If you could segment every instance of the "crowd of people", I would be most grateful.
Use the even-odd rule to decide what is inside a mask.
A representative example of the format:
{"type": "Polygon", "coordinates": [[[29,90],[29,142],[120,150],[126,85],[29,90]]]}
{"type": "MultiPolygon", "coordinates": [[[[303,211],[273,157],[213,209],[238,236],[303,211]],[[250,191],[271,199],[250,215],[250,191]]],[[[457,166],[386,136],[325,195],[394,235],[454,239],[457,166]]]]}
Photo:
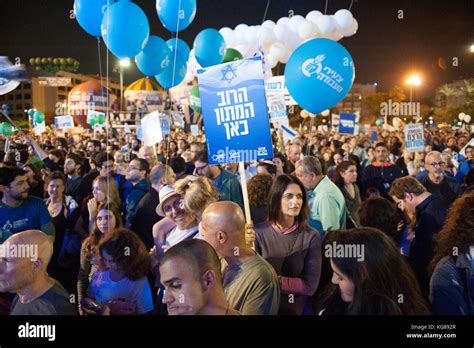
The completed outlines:
{"type": "Polygon", "coordinates": [[[276,131],[272,136],[274,141],[273,159],[245,162],[245,176],[235,163],[210,165],[204,135],[194,136],[181,130],[173,130],[164,140],[153,147],[144,146],[134,133],[128,134],[118,131],[72,134],[56,131],[37,136],[21,134],[0,140],[0,275],[0,313],[17,315],[113,315],[136,314],[173,315],[474,315],[474,147],[471,134],[463,130],[447,128],[425,129],[425,151],[409,153],[401,131],[380,130],[376,141],[367,135],[303,132],[285,143],[276,131]],[[35,258],[6,252],[25,245],[35,246],[35,258]],[[247,185],[251,220],[246,220],[242,185],[244,179],[247,185]]]}

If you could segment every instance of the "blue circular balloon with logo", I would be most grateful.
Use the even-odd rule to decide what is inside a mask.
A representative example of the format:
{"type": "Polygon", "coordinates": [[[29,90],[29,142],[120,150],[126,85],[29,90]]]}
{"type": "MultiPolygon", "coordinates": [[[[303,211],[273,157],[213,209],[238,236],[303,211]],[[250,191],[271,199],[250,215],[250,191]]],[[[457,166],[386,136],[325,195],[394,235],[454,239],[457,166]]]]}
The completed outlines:
{"type": "Polygon", "coordinates": [[[101,29],[102,36],[106,45],[111,52],[119,58],[132,58],[139,54],[146,45],[149,35],[149,23],[146,15],[140,7],[131,1],[126,1],[122,0],[111,5],[104,15],[102,20],[101,29]]]}
{"type": "Polygon", "coordinates": [[[221,34],[215,29],[208,28],[201,31],[196,37],[193,45],[196,59],[202,67],[206,67],[218,64],[222,62],[225,56],[226,50],[226,46],[225,41],[221,34]]]}
{"type": "Polygon", "coordinates": [[[167,40],[166,43],[169,48],[171,52],[170,60],[174,60],[175,50],[176,48],[176,56],[180,56],[180,58],[186,60],[186,62],[189,58],[190,53],[190,49],[188,45],[184,40],[174,38],[167,40]]]}
{"type": "Polygon", "coordinates": [[[164,88],[170,88],[175,86],[181,83],[184,79],[186,75],[187,69],[187,61],[182,59],[176,59],[175,65],[172,59],[169,64],[160,74],[155,76],[159,84],[164,88]]]}
{"type": "MultiPolygon", "coordinates": [[[[74,0],[74,13],[77,20],[81,27],[89,34],[95,37],[101,37],[101,25],[104,13],[106,9],[107,5],[107,0],[74,0]]],[[[115,1],[111,0],[110,4],[115,1]]]]}
{"type": "Polygon", "coordinates": [[[298,47],[290,57],[285,68],[285,79],[286,85],[290,94],[301,107],[314,114],[319,113],[334,106],[346,96],[350,89],[353,83],[355,75],[354,63],[350,54],[342,45],[335,41],[323,38],[318,38],[307,42],[298,47]]]}
{"type": "Polygon", "coordinates": [[[135,57],[135,61],[139,70],[146,76],[154,76],[160,74],[168,65],[170,60],[169,51],[168,47],[165,41],[161,38],[157,36],[150,36],[144,49],[135,57]]]}
{"type": "Polygon", "coordinates": [[[195,17],[197,8],[196,0],[156,0],[156,7],[159,19],[165,28],[171,32],[178,32],[186,28],[191,24],[195,17]]]}

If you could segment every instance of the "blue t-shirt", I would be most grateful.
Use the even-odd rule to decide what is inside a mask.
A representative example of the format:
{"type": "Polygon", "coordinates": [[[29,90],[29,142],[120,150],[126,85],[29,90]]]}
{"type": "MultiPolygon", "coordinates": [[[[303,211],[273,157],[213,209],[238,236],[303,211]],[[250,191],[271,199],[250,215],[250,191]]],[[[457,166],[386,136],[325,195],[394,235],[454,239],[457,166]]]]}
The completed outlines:
{"type": "Polygon", "coordinates": [[[12,234],[23,231],[33,229],[41,229],[41,226],[47,224],[52,220],[44,201],[39,198],[33,196],[29,196],[19,207],[14,208],[7,206],[0,201],[0,243],[2,243],[12,234]]]}

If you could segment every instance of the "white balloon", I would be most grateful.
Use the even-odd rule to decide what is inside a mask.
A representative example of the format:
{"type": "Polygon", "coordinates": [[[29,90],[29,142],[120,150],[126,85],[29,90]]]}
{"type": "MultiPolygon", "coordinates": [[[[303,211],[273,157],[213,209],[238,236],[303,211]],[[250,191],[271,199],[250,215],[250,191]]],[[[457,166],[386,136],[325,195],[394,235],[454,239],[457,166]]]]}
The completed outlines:
{"type": "Polygon", "coordinates": [[[335,24],[334,21],[331,16],[324,15],[317,18],[316,23],[320,33],[323,35],[330,33],[334,28],[335,24]]]}
{"type": "Polygon", "coordinates": [[[471,116],[469,115],[465,115],[464,120],[464,122],[469,123],[470,123],[471,119],[471,116]]]}
{"type": "Polygon", "coordinates": [[[343,35],[341,34],[339,30],[336,29],[331,32],[332,33],[326,34],[326,36],[327,38],[335,41],[338,41],[343,38],[343,35]]]}
{"type": "Polygon", "coordinates": [[[261,24],[263,25],[261,26],[267,27],[271,29],[275,29],[274,28],[276,25],[276,23],[271,20],[267,20],[261,24]]]}
{"type": "Polygon", "coordinates": [[[298,33],[298,29],[300,24],[306,19],[300,15],[295,15],[291,17],[289,21],[289,26],[292,31],[296,33],[298,33]]]}
{"type": "Polygon", "coordinates": [[[247,53],[249,49],[249,46],[246,44],[239,44],[241,45],[237,45],[233,47],[235,49],[241,53],[242,55],[243,57],[244,55],[244,58],[247,53]]]}
{"type": "Polygon", "coordinates": [[[286,64],[288,61],[290,57],[293,52],[294,51],[290,51],[286,46],[285,50],[285,54],[280,60],[281,63],[286,64]]]}
{"type": "Polygon", "coordinates": [[[258,31],[258,40],[260,44],[264,47],[267,47],[271,45],[275,40],[275,36],[273,30],[272,30],[267,27],[260,27],[258,31]]]}
{"type": "Polygon", "coordinates": [[[260,26],[251,26],[247,28],[245,34],[245,42],[248,44],[252,45],[257,39],[258,30],[260,26]]]}
{"type": "Polygon", "coordinates": [[[466,115],[464,112],[460,112],[462,113],[459,113],[458,117],[461,121],[464,120],[464,119],[466,115]]]}
{"type": "Polygon", "coordinates": [[[290,32],[289,38],[288,39],[286,43],[287,49],[291,52],[293,52],[301,43],[301,41],[298,35],[294,33],[290,32]]]}
{"type": "Polygon", "coordinates": [[[224,27],[220,29],[219,32],[223,37],[226,43],[227,48],[228,47],[232,47],[236,39],[234,31],[230,28],[226,27],[224,27]]]}
{"type": "Polygon", "coordinates": [[[354,18],[350,27],[342,32],[342,33],[345,37],[349,37],[353,35],[357,32],[358,28],[358,23],[356,19],[354,18]]]}
{"type": "Polygon", "coordinates": [[[290,36],[290,30],[288,26],[284,24],[279,24],[277,25],[276,25],[274,29],[273,29],[275,37],[276,40],[281,42],[286,43],[288,39],[290,36]]]}
{"type": "Polygon", "coordinates": [[[325,110],[321,112],[321,115],[325,117],[329,115],[330,111],[329,110],[325,110]]]}
{"type": "Polygon", "coordinates": [[[285,53],[286,53],[286,49],[284,44],[280,42],[276,42],[270,47],[269,54],[271,56],[278,60],[279,60],[284,57],[285,53]]]}
{"type": "Polygon", "coordinates": [[[236,38],[236,40],[235,44],[245,43],[245,34],[248,27],[248,25],[244,24],[240,24],[236,26],[234,30],[236,38]]]}
{"type": "Polygon", "coordinates": [[[313,22],[315,25],[317,18],[323,15],[320,11],[314,10],[310,12],[306,15],[306,20],[313,22]]]}
{"type": "Polygon", "coordinates": [[[347,29],[351,26],[353,18],[352,13],[346,9],[342,9],[337,11],[334,15],[335,21],[336,21],[338,26],[343,29],[347,29]]]}
{"type": "Polygon", "coordinates": [[[314,37],[315,31],[314,29],[315,25],[310,21],[305,20],[304,22],[300,23],[300,25],[298,29],[298,33],[299,37],[303,40],[307,40],[314,37]]]}
{"type": "Polygon", "coordinates": [[[287,17],[283,17],[281,18],[277,21],[277,25],[281,24],[288,25],[289,25],[289,21],[291,20],[287,17]]]}
{"type": "Polygon", "coordinates": [[[273,68],[278,64],[278,59],[277,59],[271,55],[270,54],[266,56],[268,63],[272,69],[273,68]]]}

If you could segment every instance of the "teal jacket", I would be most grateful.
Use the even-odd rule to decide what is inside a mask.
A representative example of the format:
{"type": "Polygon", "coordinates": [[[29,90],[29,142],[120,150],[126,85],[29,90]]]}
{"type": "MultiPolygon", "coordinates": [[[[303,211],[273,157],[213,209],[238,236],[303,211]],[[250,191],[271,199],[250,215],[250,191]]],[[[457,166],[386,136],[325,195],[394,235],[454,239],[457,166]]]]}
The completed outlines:
{"type": "Polygon", "coordinates": [[[242,190],[239,182],[237,176],[227,171],[221,169],[221,173],[213,182],[220,194],[220,199],[223,201],[231,201],[236,203],[241,207],[243,212],[245,212],[244,207],[242,190]]]}

